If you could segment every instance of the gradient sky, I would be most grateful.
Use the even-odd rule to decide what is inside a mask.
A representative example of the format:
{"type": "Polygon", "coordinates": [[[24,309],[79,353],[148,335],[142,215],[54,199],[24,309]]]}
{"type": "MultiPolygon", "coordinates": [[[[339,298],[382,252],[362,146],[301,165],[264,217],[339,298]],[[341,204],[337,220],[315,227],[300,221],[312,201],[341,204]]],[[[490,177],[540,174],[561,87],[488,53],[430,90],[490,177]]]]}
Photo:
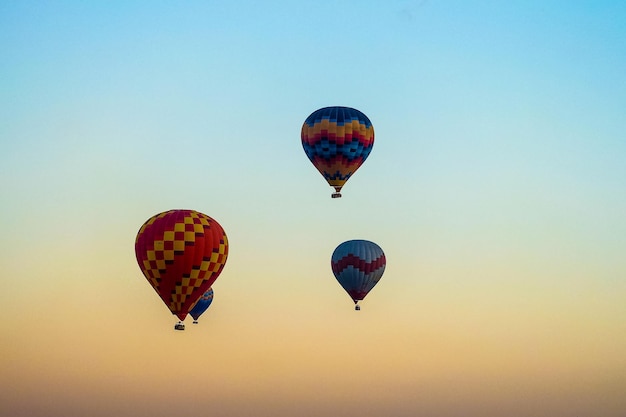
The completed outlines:
{"type": "Polygon", "coordinates": [[[18,417],[298,416],[369,417],[624,417],[626,411],[626,2],[620,1],[241,1],[0,2],[0,187],[1,191],[0,280],[0,415],[18,417]],[[174,318],[143,277],[134,259],[134,239],[141,224],[152,215],[173,208],[196,209],[218,220],[230,238],[230,259],[214,286],[215,300],[199,324],[175,333],[174,318]],[[299,128],[312,111],[330,105],[354,106],[369,116],[377,132],[374,150],[337,199],[302,151],[299,128]],[[330,256],[338,243],[355,238],[372,240],[386,250],[386,273],[357,313],[330,271],[330,256]]]}

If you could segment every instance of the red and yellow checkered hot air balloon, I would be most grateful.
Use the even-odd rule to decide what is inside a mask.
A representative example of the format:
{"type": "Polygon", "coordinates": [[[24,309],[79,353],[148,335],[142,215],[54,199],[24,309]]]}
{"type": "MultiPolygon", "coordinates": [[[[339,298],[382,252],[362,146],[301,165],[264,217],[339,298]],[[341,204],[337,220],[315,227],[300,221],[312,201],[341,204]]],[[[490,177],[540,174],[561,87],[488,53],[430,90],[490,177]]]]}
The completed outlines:
{"type": "Polygon", "coordinates": [[[171,210],[153,216],[142,225],[136,237],[135,251],[138,264],[144,275],[170,310],[181,321],[174,327],[178,330],[184,330],[182,322],[195,303],[212,285],[224,268],[228,254],[228,242],[226,234],[218,222],[205,214],[192,210],[171,210]]]}

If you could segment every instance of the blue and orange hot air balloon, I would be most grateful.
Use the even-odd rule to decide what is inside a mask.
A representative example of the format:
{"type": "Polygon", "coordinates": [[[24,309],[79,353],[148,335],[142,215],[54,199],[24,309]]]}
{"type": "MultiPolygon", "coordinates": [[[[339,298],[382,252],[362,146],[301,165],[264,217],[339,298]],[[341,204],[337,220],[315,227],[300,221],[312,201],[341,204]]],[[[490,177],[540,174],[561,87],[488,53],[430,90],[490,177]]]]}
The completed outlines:
{"type": "Polygon", "coordinates": [[[153,216],[144,223],[138,232],[135,243],[136,258],[140,268],[146,278],[172,313],[180,320],[175,329],[184,330],[183,321],[193,305],[212,285],[224,268],[228,255],[228,239],[223,229],[217,221],[202,213],[192,210],[170,210],[153,216]]]}
{"type": "Polygon", "coordinates": [[[203,294],[198,300],[189,312],[189,316],[190,314],[194,320],[192,324],[197,324],[199,318],[208,308],[211,304],[213,300],[214,296],[214,292],[212,288],[211,288],[203,294]]]}
{"type": "Polygon", "coordinates": [[[319,109],[312,113],[304,122],[301,132],[301,139],[304,150],[309,159],[323,176],[330,186],[335,187],[335,192],[330,196],[334,198],[341,197],[341,189],[347,181],[369,156],[374,144],[374,128],[367,116],[358,110],[348,107],[334,106],[319,109]]]}
{"type": "Polygon", "coordinates": [[[364,240],[352,240],[341,243],[334,251],[331,258],[331,268],[337,280],[355,303],[355,310],[360,310],[358,302],[362,300],[380,280],[384,272],[386,265],[386,258],[382,249],[376,244],[370,241],[364,240]]]}

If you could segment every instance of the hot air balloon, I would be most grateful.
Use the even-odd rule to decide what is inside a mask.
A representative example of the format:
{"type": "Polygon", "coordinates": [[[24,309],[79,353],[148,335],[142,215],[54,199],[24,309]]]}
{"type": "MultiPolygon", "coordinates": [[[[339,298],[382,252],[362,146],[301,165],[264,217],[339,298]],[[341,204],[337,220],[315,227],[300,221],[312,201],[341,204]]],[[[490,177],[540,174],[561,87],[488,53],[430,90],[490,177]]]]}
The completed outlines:
{"type": "Polygon", "coordinates": [[[212,288],[211,288],[203,294],[197,301],[189,312],[189,316],[190,314],[194,320],[193,324],[198,324],[198,319],[208,308],[211,304],[214,296],[214,292],[212,288]]]}
{"type": "Polygon", "coordinates": [[[332,255],[331,262],[331,266],[333,273],[340,284],[352,299],[355,304],[355,310],[360,310],[359,301],[363,300],[370,291],[378,282],[381,278],[384,272],[386,264],[386,259],[383,250],[376,244],[370,241],[364,240],[351,240],[342,243],[336,248],[332,255]]]}
{"type": "Polygon", "coordinates": [[[332,198],[341,197],[341,189],[347,181],[368,157],[372,149],[374,141],[374,131],[373,126],[368,117],[358,110],[347,107],[334,106],[319,109],[312,113],[304,122],[301,132],[301,139],[304,150],[309,159],[324,177],[330,186],[335,187],[335,193],[331,194],[332,198]]]}
{"type": "Polygon", "coordinates": [[[179,320],[174,329],[184,330],[183,322],[191,307],[212,285],[224,268],[228,254],[228,242],[226,234],[217,221],[202,213],[192,210],[170,210],[153,216],[144,223],[138,232],[135,243],[136,259],[143,274],[169,309],[179,320]]]}

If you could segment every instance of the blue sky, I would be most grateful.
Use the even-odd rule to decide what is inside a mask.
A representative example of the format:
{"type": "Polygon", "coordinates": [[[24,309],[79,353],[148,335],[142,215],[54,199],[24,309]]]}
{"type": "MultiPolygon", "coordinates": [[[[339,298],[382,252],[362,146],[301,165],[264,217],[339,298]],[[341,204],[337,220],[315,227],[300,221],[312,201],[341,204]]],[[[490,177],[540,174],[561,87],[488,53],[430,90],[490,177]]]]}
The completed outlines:
{"type": "Polygon", "coordinates": [[[2,268],[0,368],[5,376],[0,396],[0,414],[19,416],[123,415],[166,415],[209,409],[217,416],[360,415],[432,416],[623,416],[626,410],[621,390],[626,380],[626,261],[626,139],[626,4],[618,1],[464,2],[433,1],[4,2],[0,4],[0,183],[3,194],[0,262],[2,268]],[[215,298],[202,323],[181,334],[172,330],[173,318],[144,279],[134,259],[133,244],[138,228],[151,215],[173,208],[195,209],[216,218],[227,232],[231,247],[227,265],[215,285],[215,298]],[[330,105],[354,106],[373,122],[377,138],[370,157],[345,187],[339,201],[305,156],[299,138],[302,123],[313,110],[330,105]],[[388,262],[385,274],[357,314],[330,271],[330,255],[339,242],[368,238],[384,248],[388,262]],[[162,399],[177,394],[185,401],[175,406],[162,399]],[[167,368],[174,357],[180,369],[167,368]]]}

